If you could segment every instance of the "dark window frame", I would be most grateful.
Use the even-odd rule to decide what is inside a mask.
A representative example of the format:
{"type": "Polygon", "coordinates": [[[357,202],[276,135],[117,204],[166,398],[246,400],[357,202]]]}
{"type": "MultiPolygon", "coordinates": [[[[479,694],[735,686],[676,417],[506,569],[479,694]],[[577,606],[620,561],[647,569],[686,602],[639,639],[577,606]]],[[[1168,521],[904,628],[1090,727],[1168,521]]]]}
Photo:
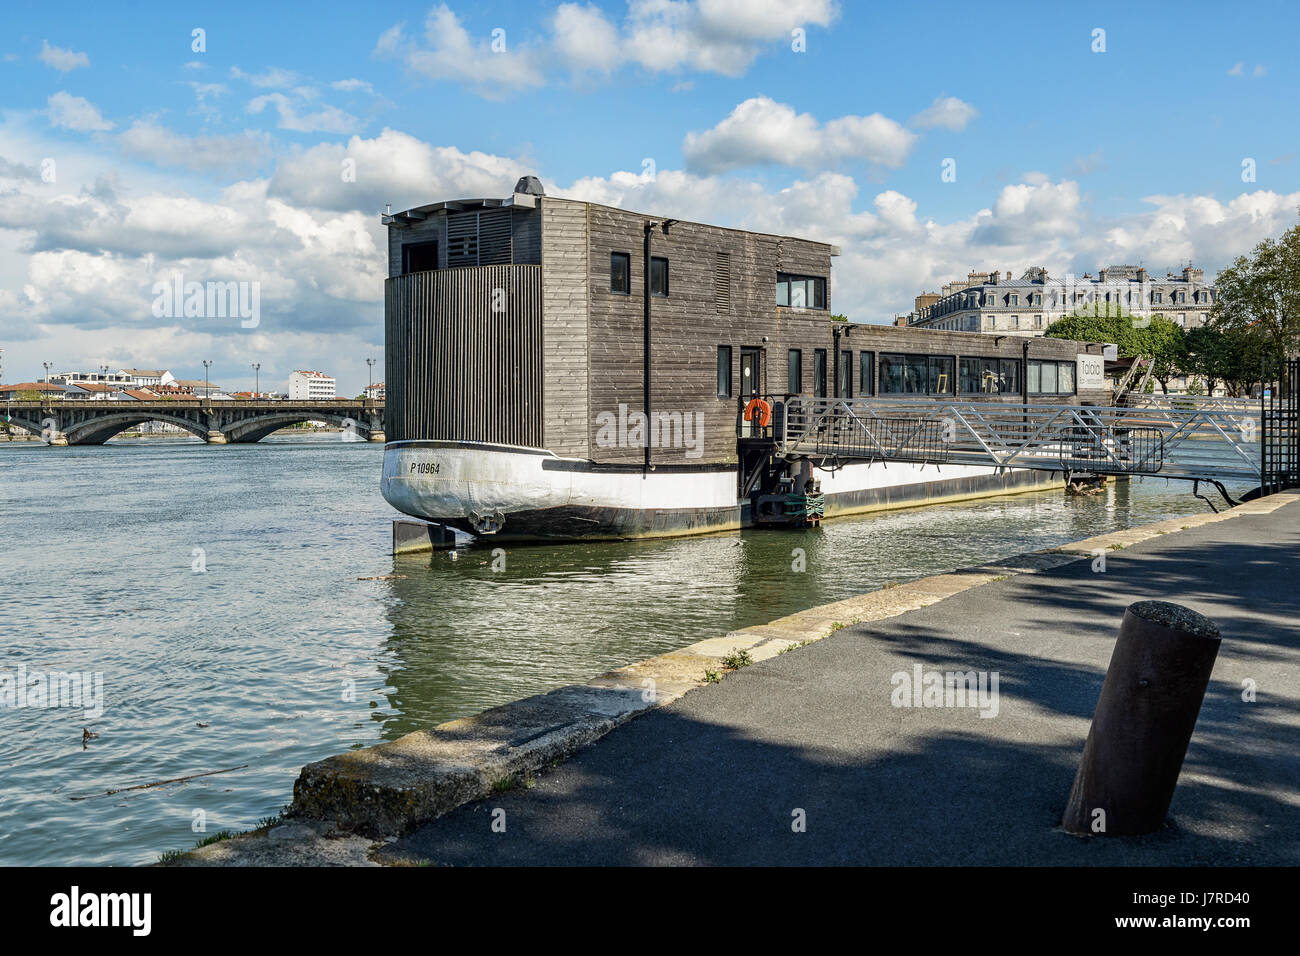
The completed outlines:
{"type": "Polygon", "coordinates": [[[813,398],[825,399],[827,395],[828,380],[827,373],[828,354],[826,348],[814,349],[813,390],[813,398]]]}
{"type": "Polygon", "coordinates": [[[721,399],[729,399],[733,397],[734,391],[734,382],[733,353],[731,345],[718,345],[717,350],[717,364],[716,381],[719,387],[717,391],[717,397],[721,399]],[[721,387],[723,382],[724,357],[725,355],[725,393],[721,387]]]}
{"type": "Polygon", "coordinates": [[[650,260],[650,295],[658,297],[670,297],[670,281],[669,258],[660,256],[652,256],[650,260]],[[662,291],[656,291],[656,270],[660,263],[662,267],[662,291]]]}
{"type": "Polygon", "coordinates": [[[627,252],[611,251],[610,256],[610,294],[631,295],[631,254],[627,252]],[[625,288],[615,288],[615,260],[621,260],[624,267],[625,288]]]}
{"type": "Polygon", "coordinates": [[[439,245],[437,239],[402,243],[401,247],[402,269],[402,276],[423,271],[436,271],[438,267],[438,261],[439,245]],[[433,269],[421,269],[417,270],[410,267],[412,255],[414,250],[426,251],[431,248],[433,255],[433,269]]]}
{"type": "Polygon", "coordinates": [[[859,396],[872,396],[876,393],[875,370],[875,352],[864,350],[859,352],[858,373],[859,378],[858,389],[859,396]]]}
{"type": "Polygon", "coordinates": [[[789,394],[801,394],[803,390],[803,350],[799,348],[789,348],[787,356],[787,385],[789,394]]]}
{"type": "MultiPolygon", "coordinates": [[[[1026,376],[1026,385],[1029,394],[1061,396],[1078,394],[1077,370],[1077,361],[1071,360],[1029,359],[1029,366],[1039,366],[1039,389],[1028,388],[1029,380],[1026,376]],[[1041,390],[1042,368],[1045,364],[1055,366],[1055,372],[1057,387],[1055,391],[1045,391],[1041,390]],[[1069,368],[1069,376],[1072,387],[1068,390],[1061,390],[1060,385],[1061,377],[1060,370],[1062,366],[1069,368]]],[[[1028,368],[1025,375],[1028,376],[1028,368]]]]}
{"type": "Polygon", "coordinates": [[[825,311],[829,309],[826,277],[813,275],[778,272],[776,276],[776,303],[778,307],[789,308],[798,308],[825,311]],[[792,305],[793,284],[812,282],[812,301],[800,306],[792,305]],[[785,289],[784,303],[781,294],[783,285],[785,289]]]}
{"type": "Polygon", "coordinates": [[[875,374],[879,395],[955,395],[958,364],[956,355],[946,355],[939,352],[884,352],[878,352],[875,360],[878,370],[875,374]],[[897,389],[889,388],[894,367],[901,370],[898,382],[903,388],[897,389]],[[909,379],[915,384],[916,378],[923,378],[922,389],[906,389],[909,379]],[[935,389],[942,374],[948,376],[944,392],[935,389]],[[936,362],[949,364],[944,371],[930,375],[936,362]]]}
{"type": "Polygon", "coordinates": [[[853,353],[850,349],[840,349],[839,354],[839,365],[836,370],[835,383],[836,398],[852,398],[854,394],[853,386],[854,382],[853,353]]]}
{"type": "Polygon", "coordinates": [[[1022,359],[1000,356],[961,355],[957,363],[956,386],[960,391],[956,394],[969,395],[987,394],[992,395],[1020,395],[1024,372],[1022,359]],[[982,386],[991,373],[993,385],[998,386],[989,392],[982,386]],[[967,387],[973,376],[977,384],[975,388],[967,387]]]}

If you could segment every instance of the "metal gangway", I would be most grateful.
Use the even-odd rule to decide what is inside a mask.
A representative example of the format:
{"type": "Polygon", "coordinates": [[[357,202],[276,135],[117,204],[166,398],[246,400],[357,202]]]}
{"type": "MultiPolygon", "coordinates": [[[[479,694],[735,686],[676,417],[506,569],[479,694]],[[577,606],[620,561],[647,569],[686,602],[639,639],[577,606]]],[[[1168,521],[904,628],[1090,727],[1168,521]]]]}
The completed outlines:
{"type": "Polygon", "coordinates": [[[1019,404],[984,401],[950,401],[917,397],[828,399],[788,396],[774,422],[773,435],[778,455],[819,459],[948,463],[1057,471],[1072,475],[1145,475],[1210,482],[1229,500],[1222,482],[1261,482],[1260,407],[1227,406],[1158,402],[1140,408],[1083,405],[1019,404]]]}

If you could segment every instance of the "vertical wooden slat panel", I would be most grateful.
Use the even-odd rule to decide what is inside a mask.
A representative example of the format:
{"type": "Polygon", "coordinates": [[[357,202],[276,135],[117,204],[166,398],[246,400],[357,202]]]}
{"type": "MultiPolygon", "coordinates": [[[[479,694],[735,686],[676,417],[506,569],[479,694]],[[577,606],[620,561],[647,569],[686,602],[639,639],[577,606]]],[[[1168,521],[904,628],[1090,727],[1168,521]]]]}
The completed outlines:
{"type": "Polygon", "coordinates": [[[460,268],[398,276],[387,280],[385,298],[386,378],[394,384],[388,390],[386,432],[390,441],[421,439],[481,441],[532,447],[543,447],[540,267],[535,265],[460,268]],[[493,312],[494,290],[505,290],[504,312],[493,312]]]}

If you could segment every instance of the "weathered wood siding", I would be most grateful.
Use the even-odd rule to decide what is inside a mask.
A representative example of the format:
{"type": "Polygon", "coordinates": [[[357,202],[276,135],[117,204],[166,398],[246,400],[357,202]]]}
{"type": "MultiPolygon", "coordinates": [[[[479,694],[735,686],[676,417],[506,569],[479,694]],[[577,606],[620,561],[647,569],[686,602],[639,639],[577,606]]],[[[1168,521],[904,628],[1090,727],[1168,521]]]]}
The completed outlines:
{"type": "Polygon", "coordinates": [[[389,441],[420,439],[470,440],[536,447],[543,447],[541,268],[534,265],[502,265],[420,272],[388,279],[385,286],[386,378],[386,436],[389,441]]]}
{"type": "Polygon", "coordinates": [[[544,404],[546,409],[545,447],[563,457],[589,457],[588,314],[590,293],[586,204],[543,197],[540,201],[542,279],[544,404]]]}
{"type": "MultiPolygon", "coordinates": [[[[733,346],[733,390],[738,389],[740,347],[766,348],[769,356],[779,355],[779,367],[763,367],[769,385],[777,373],[784,391],[785,347],[829,346],[828,311],[780,308],[774,303],[777,271],[826,277],[828,303],[831,299],[830,245],[683,222],[671,226],[667,235],[657,227],[652,234],[652,255],[669,259],[669,296],[652,298],[652,413],[696,414],[703,423],[701,458],[687,457],[686,447],[655,448],[654,462],[701,463],[736,460],[735,400],[716,397],[716,359],[718,345],[733,346]]],[[[589,206],[590,262],[590,430],[593,459],[606,462],[641,461],[644,451],[636,447],[601,447],[596,439],[598,417],[603,411],[618,415],[620,403],[633,412],[642,408],[643,300],[643,222],[651,217],[603,206],[589,206]],[[631,263],[631,295],[610,292],[610,252],[627,252],[631,263]]]]}

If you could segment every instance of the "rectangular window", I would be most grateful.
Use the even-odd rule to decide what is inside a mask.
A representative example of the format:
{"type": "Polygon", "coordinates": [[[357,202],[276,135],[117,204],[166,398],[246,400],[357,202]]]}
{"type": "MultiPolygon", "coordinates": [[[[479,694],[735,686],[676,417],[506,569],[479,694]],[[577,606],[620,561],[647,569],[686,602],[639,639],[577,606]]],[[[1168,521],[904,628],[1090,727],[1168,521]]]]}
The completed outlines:
{"type": "Polygon", "coordinates": [[[852,398],[853,360],[852,351],[844,350],[839,353],[839,366],[837,372],[835,384],[836,397],[852,398]]]}
{"type": "Polygon", "coordinates": [[[730,398],[732,394],[732,350],[730,346],[719,346],[717,350],[717,394],[719,398],[730,398]]]}
{"type": "Polygon", "coordinates": [[[1028,371],[1028,389],[1031,393],[1042,394],[1074,394],[1076,389],[1075,376],[1075,363],[1070,361],[1062,361],[1030,360],[1028,371]]]}
{"type": "Polygon", "coordinates": [[[652,257],[650,264],[650,290],[652,295],[665,297],[669,295],[669,264],[668,259],[661,257],[652,257]]]}
{"type": "Polygon", "coordinates": [[[951,357],[931,356],[929,360],[928,391],[933,394],[952,394],[954,386],[953,364],[955,360],[951,357]]]}
{"type": "Polygon", "coordinates": [[[922,394],[952,394],[954,365],[952,357],[909,354],[883,354],[879,355],[880,371],[879,393],[922,394]]]}
{"type": "Polygon", "coordinates": [[[1017,359],[1007,359],[972,357],[963,357],[960,361],[960,378],[959,385],[961,392],[968,394],[1014,394],[1020,392],[1020,381],[1021,361],[1017,359]]]}
{"type": "Polygon", "coordinates": [[[814,353],[814,398],[823,398],[827,397],[827,351],[823,349],[816,349],[814,353]]]}
{"type": "Polygon", "coordinates": [[[1019,306],[1019,298],[1018,294],[1010,294],[1009,297],[1009,305],[1014,306],[1019,306]]]}
{"type": "Polygon", "coordinates": [[[630,254],[623,252],[612,252],[610,259],[610,293],[630,294],[630,254]]]}
{"type": "Polygon", "coordinates": [[[788,394],[798,394],[802,392],[802,349],[789,349],[788,354],[788,394]]]}
{"type": "Polygon", "coordinates": [[[409,274],[414,272],[433,271],[438,268],[438,245],[436,241],[407,243],[402,246],[402,275],[409,274]]]}
{"type": "Polygon", "coordinates": [[[869,396],[874,394],[874,378],[873,353],[865,351],[859,353],[859,378],[858,395],[863,396],[869,396]]]}
{"type": "Polygon", "coordinates": [[[824,277],[805,276],[782,273],[777,273],[776,298],[777,305],[795,308],[826,309],[826,281],[824,277]]]}

